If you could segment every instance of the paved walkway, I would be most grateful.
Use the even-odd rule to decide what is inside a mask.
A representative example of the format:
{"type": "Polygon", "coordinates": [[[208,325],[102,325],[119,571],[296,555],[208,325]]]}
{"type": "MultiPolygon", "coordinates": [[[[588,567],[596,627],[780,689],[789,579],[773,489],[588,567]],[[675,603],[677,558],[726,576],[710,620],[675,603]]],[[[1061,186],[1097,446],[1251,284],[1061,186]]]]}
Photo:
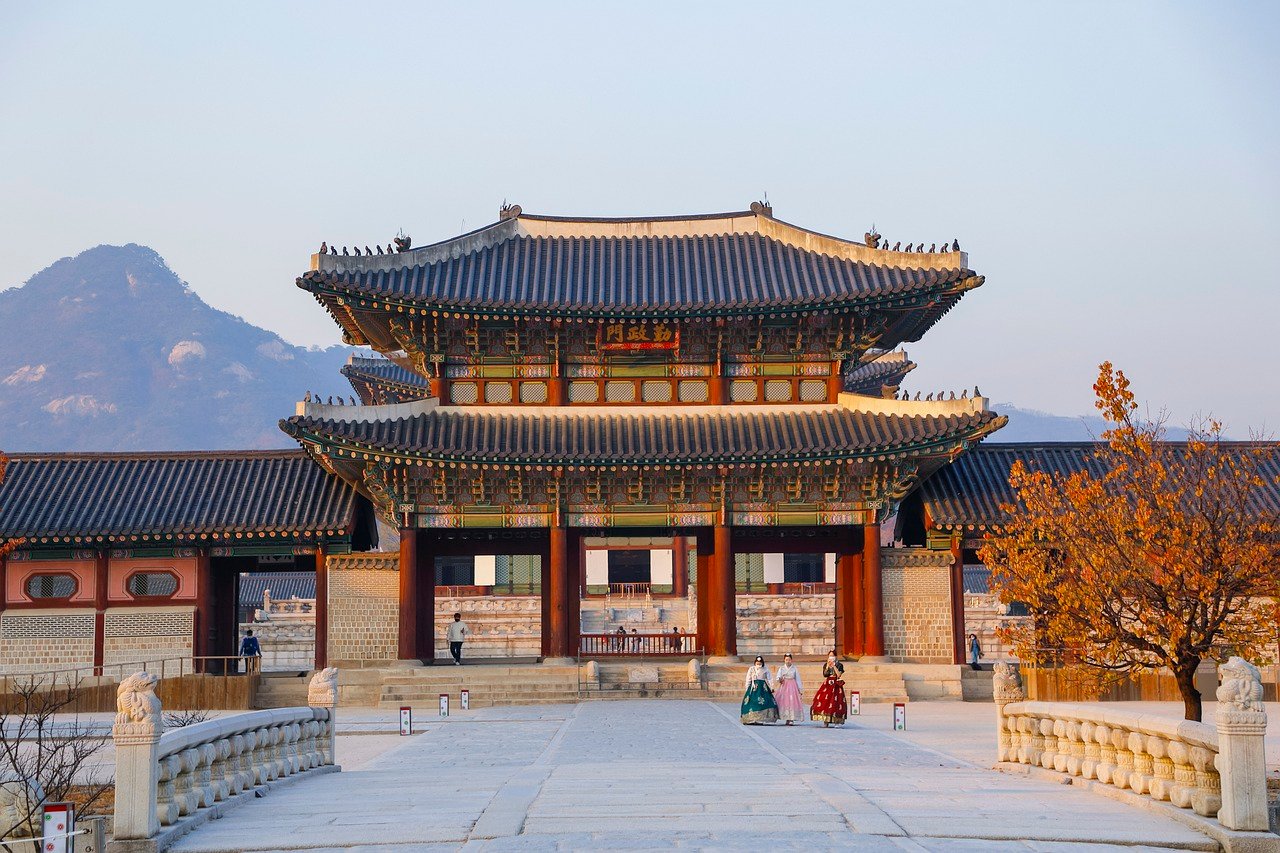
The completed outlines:
{"type": "Polygon", "coordinates": [[[706,702],[649,700],[480,710],[428,723],[428,730],[347,771],[286,786],[179,840],[174,851],[357,850],[379,853],[442,849],[510,850],[704,848],[849,849],[871,851],[1040,851],[1188,849],[1217,849],[1208,839],[1176,822],[1070,786],[1001,774],[879,730],[884,724],[874,717],[838,730],[812,726],[742,727],[733,707],[706,702]]]}

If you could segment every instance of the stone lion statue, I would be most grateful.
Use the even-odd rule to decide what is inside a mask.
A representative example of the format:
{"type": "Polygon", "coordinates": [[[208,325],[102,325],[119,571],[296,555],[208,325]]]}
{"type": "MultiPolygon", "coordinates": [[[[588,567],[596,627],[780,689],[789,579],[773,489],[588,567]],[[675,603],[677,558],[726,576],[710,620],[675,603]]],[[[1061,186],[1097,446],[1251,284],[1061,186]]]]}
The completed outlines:
{"type": "Polygon", "coordinates": [[[338,669],[333,667],[327,667],[315,673],[308,686],[308,704],[317,707],[337,705],[338,669]]]}
{"type": "Polygon", "coordinates": [[[1011,702],[1023,700],[1025,697],[1017,668],[1010,662],[998,662],[994,664],[993,685],[993,692],[995,700],[1011,702]]]}
{"type": "Polygon", "coordinates": [[[161,709],[161,702],[154,692],[158,678],[146,672],[137,672],[124,679],[117,688],[117,710],[116,725],[124,725],[153,722],[158,720],[161,709]]]}
{"type": "Polygon", "coordinates": [[[18,837],[32,837],[35,833],[41,804],[45,798],[40,785],[34,778],[26,777],[0,783],[0,831],[7,831],[18,837]]]}
{"type": "Polygon", "coordinates": [[[1219,668],[1221,683],[1216,692],[1216,697],[1219,703],[1233,710],[1244,711],[1263,711],[1263,689],[1261,681],[1261,674],[1258,668],[1239,656],[1233,656],[1219,668]]]}

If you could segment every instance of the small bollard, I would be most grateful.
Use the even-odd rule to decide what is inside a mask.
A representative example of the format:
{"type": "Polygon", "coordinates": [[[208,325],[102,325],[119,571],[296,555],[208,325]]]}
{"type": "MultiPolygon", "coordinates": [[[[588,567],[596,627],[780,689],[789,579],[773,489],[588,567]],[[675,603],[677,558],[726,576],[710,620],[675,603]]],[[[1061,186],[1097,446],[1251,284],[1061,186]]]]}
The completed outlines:
{"type": "Polygon", "coordinates": [[[67,802],[47,803],[42,807],[42,842],[40,850],[46,853],[70,853],[72,849],[72,834],[75,830],[75,804],[67,802]]]}
{"type": "Polygon", "coordinates": [[[848,716],[855,716],[860,715],[860,691],[850,691],[848,703],[848,716]]]}
{"type": "Polygon", "coordinates": [[[906,703],[894,703],[893,718],[893,730],[900,731],[906,730],[906,703]]]}
{"type": "Polygon", "coordinates": [[[439,694],[439,715],[442,717],[449,717],[449,694],[439,694]]]}
{"type": "Polygon", "coordinates": [[[460,706],[461,710],[465,711],[469,710],[470,693],[469,689],[462,689],[460,695],[460,706]]]}
{"type": "Polygon", "coordinates": [[[407,736],[412,734],[412,711],[411,707],[405,706],[400,707],[400,736],[407,736]]]}

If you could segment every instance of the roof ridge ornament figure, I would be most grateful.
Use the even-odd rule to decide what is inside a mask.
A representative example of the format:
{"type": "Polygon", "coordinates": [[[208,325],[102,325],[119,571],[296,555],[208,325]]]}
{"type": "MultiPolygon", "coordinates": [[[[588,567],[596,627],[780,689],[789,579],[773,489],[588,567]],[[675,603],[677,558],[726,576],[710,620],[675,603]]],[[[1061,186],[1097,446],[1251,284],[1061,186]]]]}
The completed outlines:
{"type": "Polygon", "coordinates": [[[499,212],[499,222],[516,218],[520,216],[522,212],[521,206],[517,204],[510,204],[504,199],[499,212]]]}
{"type": "Polygon", "coordinates": [[[406,252],[412,247],[412,239],[400,228],[393,241],[398,252],[406,252]]]}
{"type": "Polygon", "coordinates": [[[960,246],[958,242],[958,239],[954,239],[951,247],[951,251],[956,252],[960,252],[960,246]]]}
{"type": "Polygon", "coordinates": [[[870,230],[865,233],[864,238],[865,243],[869,248],[878,249],[880,245],[881,237],[874,223],[872,223],[870,230]]]}
{"type": "Polygon", "coordinates": [[[752,202],[749,209],[752,213],[769,218],[773,218],[773,210],[770,202],[768,201],[766,192],[764,201],[758,201],[752,202]]]}
{"type": "Polygon", "coordinates": [[[321,248],[320,246],[319,253],[322,254],[328,254],[328,246],[327,241],[322,241],[321,248]]]}

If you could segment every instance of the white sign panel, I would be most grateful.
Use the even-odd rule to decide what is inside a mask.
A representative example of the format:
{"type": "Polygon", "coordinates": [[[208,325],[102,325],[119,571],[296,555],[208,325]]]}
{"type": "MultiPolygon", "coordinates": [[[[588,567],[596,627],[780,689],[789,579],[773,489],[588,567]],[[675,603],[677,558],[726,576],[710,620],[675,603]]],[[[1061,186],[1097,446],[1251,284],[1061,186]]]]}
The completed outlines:
{"type": "Polygon", "coordinates": [[[850,691],[848,703],[848,714],[851,716],[860,715],[860,691],[850,691]]]}
{"type": "Polygon", "coordinates": [[[441,717],[445,717],[449,716],[449,694],[439,694],[439,714],[441,717]]]}
{"type": "Polygon", "coordinates": [[[650,551],[650,583],[657,585],[670,585],[673,581],[673,550],[665,549],[655,549],[650,551]]]}
{"type": "Polygon", "coordinates": [[[590,586],[598,586],[607,585],[609,581],[608,550],[598,549],[587,549],[586,554],[586,583],[590,586]]]}
{"type": "Polygon", "coordinates": [[[460,696],[460,708],[465,711],[469,710],[469,689],[462,689],[460,696]]]}
{"type": "Polygon", "coordinates": [[[784,583],[785,579],[784,560],[784,554],[778,553],[767,553],[763,555],[763,579],[766,584],[777,584],[784,583]]]}
{"type": "Polygon", "coordinates": [[[43,827],[41,852],[46,853],[68,853],[73,849],[70,836],[75,826],[75,808],[73,803],[46,803],[43,807],[43,827]]]}
{"type": "Polygon", "coordinates": [[[893,724],[894,730],[906,730],[906,707],[905,703],[894,703],[893,724]]]}
{"type": "Polygon", "coordinates": [[[412,708],[403,705],[400,709],[400,735],[407,736],[412,734],[412,708]]]}
{"type": "Polygon", "coordinates": [[[837,554],[833,553],[826,553],[824,556],[824,583],[836,583],[837,561],[837,554]]]}
{"type": "Polygon", "coordinates": [[[481,586],[496,586],[496,555],[475,555],[474,560],[474,585],[481,586]]]}

